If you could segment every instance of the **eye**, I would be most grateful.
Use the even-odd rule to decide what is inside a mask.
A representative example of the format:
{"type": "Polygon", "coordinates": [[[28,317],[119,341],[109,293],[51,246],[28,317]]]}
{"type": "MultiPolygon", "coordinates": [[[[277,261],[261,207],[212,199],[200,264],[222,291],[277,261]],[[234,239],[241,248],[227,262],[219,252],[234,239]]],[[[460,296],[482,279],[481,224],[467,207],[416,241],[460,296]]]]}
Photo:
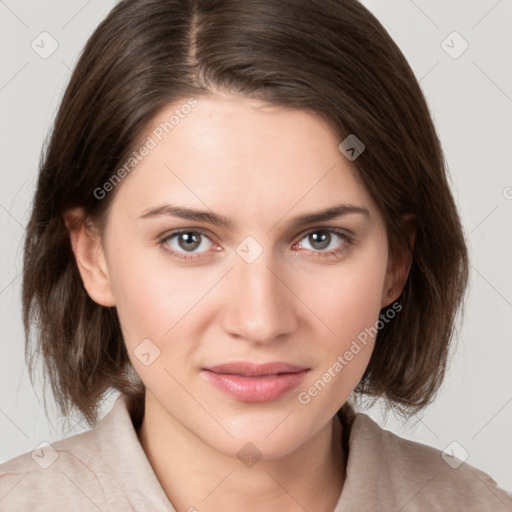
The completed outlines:
{"type": "Polygon", "coordinates": [[[320,229],[318,228],[305,234],[294,247],[298,246],[302,249],[311,250],[319,256],[326,256],[340,254],[346,251],[351,242],[350,236],[341,231],[330,228],[331,229],[320,229]],[[310,245],[311,249],[304,246],[304,240],[310,245]]]}
{"type": "Polygon", "coordinates": [[[173,233],[161,240],[163,247],[175,257],[183,259],[197,258],[201,254],[208,251],[213,245],[213,244],[206,234],[197,230],[181,230],[173,233]]]}

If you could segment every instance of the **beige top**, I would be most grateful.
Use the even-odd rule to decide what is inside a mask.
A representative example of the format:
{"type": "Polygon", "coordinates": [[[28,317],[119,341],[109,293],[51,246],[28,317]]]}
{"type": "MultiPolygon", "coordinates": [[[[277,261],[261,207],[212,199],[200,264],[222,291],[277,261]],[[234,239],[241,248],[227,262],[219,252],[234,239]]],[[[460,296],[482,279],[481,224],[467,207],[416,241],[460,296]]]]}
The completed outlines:
{"type": "MultiPolygon", "coordinates": [[[[92,430],[52,443],[32,452],[28,452],[0,465],[0,512],[66,512],[112,511],[176,512],[163,490],[138,439],[133,415],[129,412],[127,396],[120,395],[111,411],[92,430]]],[[[452,512],[457,511],[499,512],[512,511],[512,498],[499,488],[490,476],[465,463],[454,469],[454,459],[447,459],[451,465],[441,457],[441,452],[425,445],[403,439],[381,428],[367,415],[355,412],[348,402],[339,412],[344,428],[344,444],[348,443],[347,475],[340,498],[333,512],[428,511],[452,512]]]]}

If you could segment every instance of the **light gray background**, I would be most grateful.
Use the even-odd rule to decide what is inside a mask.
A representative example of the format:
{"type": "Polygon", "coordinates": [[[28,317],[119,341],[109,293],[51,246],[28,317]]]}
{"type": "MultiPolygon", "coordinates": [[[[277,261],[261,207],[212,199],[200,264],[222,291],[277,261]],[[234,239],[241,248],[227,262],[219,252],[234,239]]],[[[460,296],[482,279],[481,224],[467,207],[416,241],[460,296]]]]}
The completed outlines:
{"type": "MultiPolygon", "coordinates": [[[[365,0],[364,4],[377,16],[403,51],[420,81],[428,102],[446,154],[456,199],[460,208],[471,251],[471,286],[464,324],[459,335],[456,355],[436,403],[406,425],[390,415],[386,421],[378,406],[367,412],[382,425],[404,437],[444,449],[456,440],[455,454],[468,452],[467,462],[487,472],[505,489],[512,490],[512,407],[511,336],[512,280],[511,257],[512,177],[511,172],[512,80],[507,55],[511,48],[512,1],[508,0],[455,1],[399,0],[395,1],[365,0]],[[451,34],[456,30],[470,46],[458,58],[453,58],[463,47],[464,42],[451,34]]],[[[0,333],[0,462],[35,448],[43,441],[51,442],[87,429],[82,423],[60,428],[55,407],[49,424],[45,416],[40,385],[32,389],[24,363],[20,296],[23,235],[34,187],[40,150],[77,57],[87,39],[115,2],[108,0],[31,2],[19,0],[0,0],[1,73],[0,78],[1,140],[0,197],[0,333]],[[48,32],[58,43],[58,49],[45,60],[30,47],[33,41],[48,50],[51,42],[43,32],[48,32]]],[[[111,407],[117,394],[113,394],[104,405],[105,412],[111,407]]]]}

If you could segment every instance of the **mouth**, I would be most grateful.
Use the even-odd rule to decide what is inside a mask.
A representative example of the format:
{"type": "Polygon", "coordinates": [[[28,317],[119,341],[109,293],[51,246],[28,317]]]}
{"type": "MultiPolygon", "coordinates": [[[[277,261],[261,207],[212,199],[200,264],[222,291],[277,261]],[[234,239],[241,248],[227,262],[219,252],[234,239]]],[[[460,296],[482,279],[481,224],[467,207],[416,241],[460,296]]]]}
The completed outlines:
{"type": "Polygon", "coordinates": [[[275,401],[299,386],[310,368],[295,365],[283,362],[273,362],[261,364],[256,364],[248,362],[235,362],[203,368],[201,372],[209,383],[229,396],[243,402],[266,402],[275,401]]]}

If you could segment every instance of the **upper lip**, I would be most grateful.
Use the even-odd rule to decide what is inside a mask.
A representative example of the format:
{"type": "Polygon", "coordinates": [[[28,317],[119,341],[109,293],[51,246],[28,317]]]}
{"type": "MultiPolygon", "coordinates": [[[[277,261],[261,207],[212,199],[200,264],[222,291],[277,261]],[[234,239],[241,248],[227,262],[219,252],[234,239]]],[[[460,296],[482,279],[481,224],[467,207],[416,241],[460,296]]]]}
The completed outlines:
{"type": "Polygon", "coordinates": [[[297,373],[308,369],[308,368],[284,362],[271,362],[260,364],[242,361],[238,362],[226,363],[204,368],[204,369],[215,373],[224,374],[231,374],[245,376],[249,377],[258,376],[275,375],[283,373],[297,373]]]}

